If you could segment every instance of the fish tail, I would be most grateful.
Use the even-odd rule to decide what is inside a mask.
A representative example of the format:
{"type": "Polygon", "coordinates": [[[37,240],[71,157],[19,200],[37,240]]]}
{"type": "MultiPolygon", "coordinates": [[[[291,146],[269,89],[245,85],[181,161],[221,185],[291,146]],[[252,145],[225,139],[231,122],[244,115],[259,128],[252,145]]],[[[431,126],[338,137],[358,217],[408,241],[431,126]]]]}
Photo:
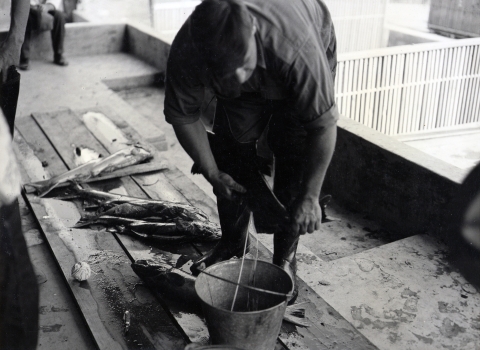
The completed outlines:
{"type": "Polygon", "coordinates": [[[52,189],[59,185],[57,184],[59,183],[53,183],[53,185],[49,178],[48,180],[45,180],[32,183],[28,183],[23,186],[27,186],[32,187],[36,190],[37,196],[42,197],[49,193],[52,189]]]}
{"type": "Polygon", "coordinates": [[[96,218],[92,218],[84,216],[82,216],[73,227],[74,228],[81,228],[95,223],[96,222],[96,218]]]}

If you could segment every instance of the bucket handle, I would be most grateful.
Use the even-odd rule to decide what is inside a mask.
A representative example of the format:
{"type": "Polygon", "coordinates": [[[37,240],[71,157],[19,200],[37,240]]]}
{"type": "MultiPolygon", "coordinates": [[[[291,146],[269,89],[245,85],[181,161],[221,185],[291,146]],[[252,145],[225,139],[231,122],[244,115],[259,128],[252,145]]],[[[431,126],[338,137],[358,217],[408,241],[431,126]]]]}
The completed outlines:
{"type": "Polygon", "coordinates": [[[204,271],[205,270],[200,270],[200,273],[206,274],[208,276],[219,279],[219,280],[242,287],[248,289],[273,295],[282,296],[290,298],[294,294],[288,293],[287,294],[268,290],[260,288],[249,286],[226,279],[222,277],[217,276],[204,271]]]}

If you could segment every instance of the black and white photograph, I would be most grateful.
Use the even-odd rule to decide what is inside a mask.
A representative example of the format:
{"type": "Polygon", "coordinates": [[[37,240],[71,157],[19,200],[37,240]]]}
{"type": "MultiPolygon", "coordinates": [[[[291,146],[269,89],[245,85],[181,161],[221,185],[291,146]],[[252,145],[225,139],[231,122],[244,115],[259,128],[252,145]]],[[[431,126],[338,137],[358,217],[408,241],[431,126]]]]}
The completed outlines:
{"type": "Polygon", "coordinates": [[[0,350],[480,350],[480,0],[0,0],[0,350]]]}

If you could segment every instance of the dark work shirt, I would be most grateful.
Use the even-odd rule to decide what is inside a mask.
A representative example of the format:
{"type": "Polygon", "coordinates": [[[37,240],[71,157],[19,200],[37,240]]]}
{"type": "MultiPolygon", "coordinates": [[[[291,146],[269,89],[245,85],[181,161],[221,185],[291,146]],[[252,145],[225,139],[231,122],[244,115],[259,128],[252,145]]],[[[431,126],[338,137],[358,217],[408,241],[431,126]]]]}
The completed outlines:
{"type": "MultiPolygon", "coordinates": [[[[227,114],[234,136],[242,141],[258,137],[262,130],[254,130],[261,115],[258,98],[266,100],[288,100],[289,116],[297,120],[307,128],[325,127],[334,124],[338,118],[338,112],[334,98],[334,78],[336,63],[336,40],[331,17],[324,3],[318,0],[246,0],[245,3],[254,20],[257,29],[255,36],[257,47],[257,66],[249,80],[242,84],[240,95],[222,104],[228,108],[227,114]]],[[[190,24],[187,19],[172,43],[167,65],[165,100],[165,115],[168,122],[174,125],[192,123],[198,120],[201,114],[201,108],[206,88],[222,95],[211,86],[206,64],[201,60],[189,34],[190,24]]]]}

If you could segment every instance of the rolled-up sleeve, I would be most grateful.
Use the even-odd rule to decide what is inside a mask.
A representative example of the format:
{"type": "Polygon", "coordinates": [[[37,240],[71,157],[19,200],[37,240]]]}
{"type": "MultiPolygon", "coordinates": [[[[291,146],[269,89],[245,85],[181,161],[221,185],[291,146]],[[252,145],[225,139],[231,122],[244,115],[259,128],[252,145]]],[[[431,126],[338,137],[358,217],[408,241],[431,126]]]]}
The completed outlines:
{"type": "Polygon", "coordinates": [[[164,114],[167,122],[173,125],[189,124],[193,123],[199,119],[201,115],[201,108],[205,93],[205,89],[198,76],[198,68],[191,53],[192,49],[188,44],[188,41],[181,37],[185,34],[180,31],[172,45],[167,63],[165,86],[165,93],[164,114]]]}
{"type": "Polygon", "coordinates": [[[288,66],[284,67],[284,76],[292,101],[292,106],[293,118],[298,120],[307,128],[315,128],[328,127],[335,124],[339,117],[338,109],[335,103],[334,79],[326,53],[325,49],[320,41],[311,38],[306,40],[298,52],[296,56],[288,66]]]}

